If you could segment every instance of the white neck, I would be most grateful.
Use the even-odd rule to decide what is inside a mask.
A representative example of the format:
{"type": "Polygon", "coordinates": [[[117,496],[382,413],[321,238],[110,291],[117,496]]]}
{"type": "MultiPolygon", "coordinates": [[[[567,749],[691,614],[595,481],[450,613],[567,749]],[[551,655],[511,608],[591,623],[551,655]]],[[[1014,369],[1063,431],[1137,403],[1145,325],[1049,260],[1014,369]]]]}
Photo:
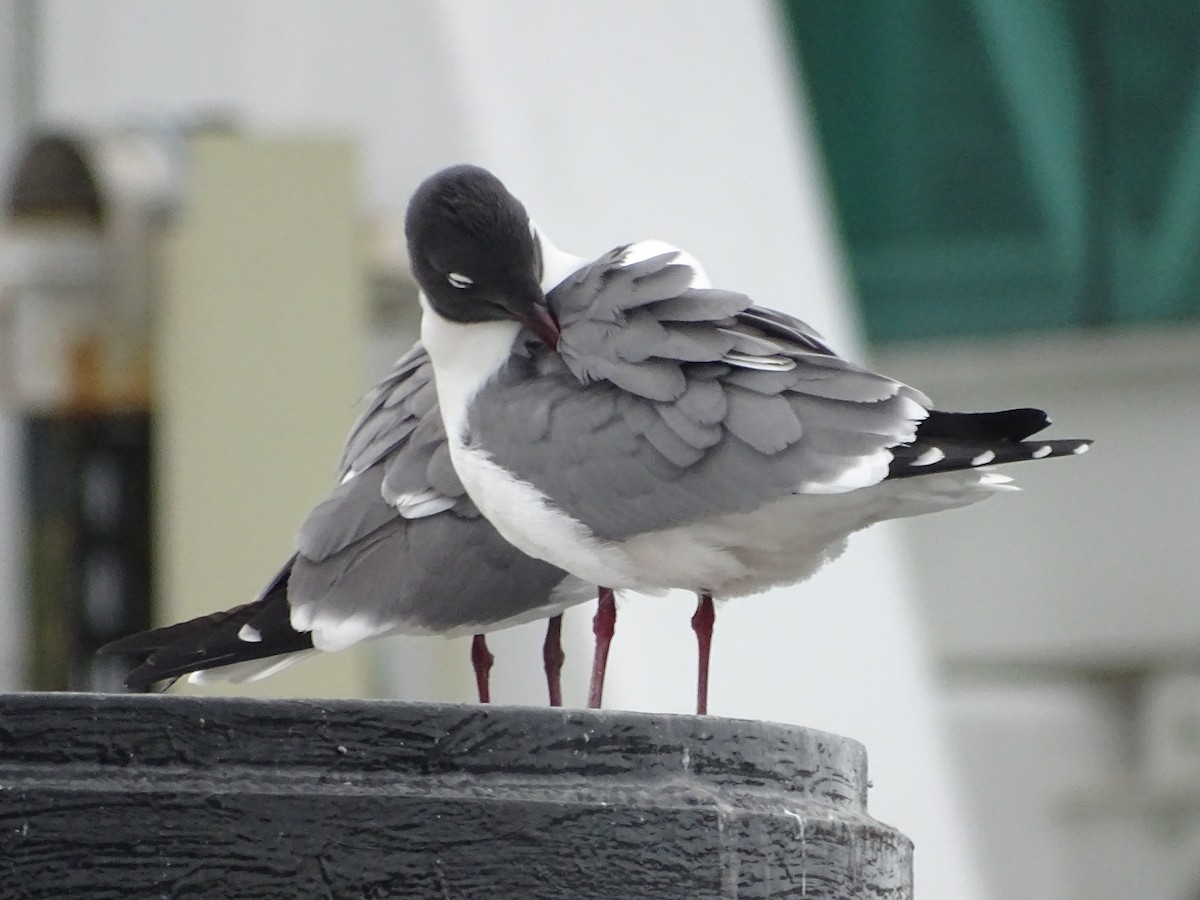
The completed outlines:
{"type": "Polygon", "coordinates": [[[420,299],[423,313],[421,323],[421,340],[429,355],[434,371],[439,404],[451,445],[460,444],[464,433],[468,407],[476,394],[494,375],[507,360],[521,328],[519,323],[509,320],[463,323],[454,322],[441,316],[421,292],[420,299]]]}
{"type": "Polygon", "coordinates": [[[531,222],[531,231],[540,248],[543,265],[543,272],[540,284],[543,291],[547,293],[576,271],[588,263],[588,259],[569,254],[561,250],[550,241],[543,231],[531,222]]]}
{"type": "Polygon", "coordinates": [[[631,244],[622,259],[621,265],[626,266],[667,253],[677,254],[672,263],[689,267],[692,271],[691,288],[707,289],[712,287],[711,280],[697,258],[688,252],[659,239],[646,239],[631,244]]]}

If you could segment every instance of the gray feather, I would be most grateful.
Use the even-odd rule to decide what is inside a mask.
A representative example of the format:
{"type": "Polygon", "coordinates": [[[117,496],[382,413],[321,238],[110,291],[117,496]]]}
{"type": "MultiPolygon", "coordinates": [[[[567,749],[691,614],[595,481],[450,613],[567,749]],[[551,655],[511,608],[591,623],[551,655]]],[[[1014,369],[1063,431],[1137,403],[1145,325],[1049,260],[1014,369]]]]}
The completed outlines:
{"type": "Polygon", "coordinates": [[[345,444],[338,469],[339,481],[349,471],[361,471],[376,463],[406,439],[422,418],[427,416],[437,402],[431,366],[424,348],[418,342],[397,362],[391,371],[368,395],[363,412],[353,426],[345,444]]]}
{"type": "Polygon", "coordinates": [[[914,421],[905,416],[899,395],[877,403],[848,403],[791,390],[784,396],[798,419],[813,432],[824,429],[849,429],[865,434],[897,442],[906,437],[914,425],[914,421]]]}
{"type": "MultiPolygon", "coordinates": [[[[606,269],[606,281],[611,284],[620,284],[631,282],[635,285],[653,284],[657,280],[670,280],[674,277],[674,290],[670,293],[664,293],[659,299],[675,296],[690,287],[693,276],[692,271],[689,267],[675,263],[679,255],[677,251],[669,251],[642,260],[606,269]]],[[[626,306],[635,305],[632,301],[622,299],[626,306]]],[[[631,293],[627,287],[621,293],[631,293]]]]}
{"type": "Polygon", "coordinates": [[[772,340],[760,335],[730,327],[722,327],[715,330],[730,337],[730,349],[744,354],[769,357],[784,354],[787,348],[776,340],[772,340]]]}
{"type": "Polygon", "coordinates": [[[683,438],[660,416],[649,418],[641,434],[665,459],[678,468],[685,469],[700,461],[704,456],[703,447],[690,443],[683,438]]]}
{"type": "Polygon", "coordinates": [[[723,429],[718,425],[703,425],[690,418],[674,404],[659,404],[656,408],[656,412],[665,424],[681,439],[693,448],[704,449],[712,446],[719,442],[723,435],[723,429]]]}
{"type": "Polygon", "coordinates": [[[381,467],[372,467],[356,477],[336,487],[326,499],[316,506],[303,523],[296,538],[296,547],[299,553],[311,560],[326,559],[354,543],[361,540],[396,517],[396,513],[384,500],[381,489],[383,471],[381,467]]]}
{"type": "Polygon", "coordinates": [[[831,377],[802,383],[803,387],[796,387],[812,395],[828,399],[862,403],[873,403],[886,400],[897,395],[902,386],[895,382],[872,374],[849,371],[843,371],[831,377]]]}
{"type": "Polygon", "coordinates": [[[731,350],[736,347],[737,339],[723,331],[685,323],[675,323],[669,328],[664,328],[665,337],[655,349],[655,356],[686,362],[717,362],[723,360],[731,350]]]}
{"type": "Polygon", "coordinates": [[[432,453],[426,469],[427,478],[430,488],[434,491],[445,496],[460,498],[464,497],[465,493],[451,462],[448,445],[444,439],[437,444],[432,453]]]}
{"type": "MultiPolygon", "coordinates": [[[[633,277],[633,289],[628,300],[623,303],[621,308],[630,309],[673,298],[690,287],[694,278],[694,272],[690,267],[672,262],[676,254],[668,254],[644,262],[653,267],[647,274],[633,277]],[[660,261],[670,263],[666,265],[654,265],[660,261]]],[[[628,266],[626,272],[633,267],[628,266]]]]}
{"type": "Polygon", "coordinates": [[[410,436],[417,423],[416,419],[393,421],[387,415],[381,415],[377,413],[371,419],[363,423],[352,435],[348,441],[339,476],[344,476],[349,471],[362,471],[375,464],[393,451],[410,436]]]}
{"type": "Polygon", "coordinates": [[[687,389],[675,404],[675,408],[683,415],[700,425],[716,425],[722,422],[727,413],[728,403],[724,387],[711,379],[691,378],[688,383],[687,389]]]}
{"type": "Polygon", "coordinates": [[[334,621],[360,617],[372,623],[377,632],[425,630],[448,633],[469,633],[544,607],[566,576],[561,570],[516,551],[482,518],[466,520],[448,513],[410,522],[397,517],[356,544],[320,560],[297,558],[288,586],[289,602],[317,618],[334,621]]]}
{"type": "Polygon", "coordinates": [[[780,394],[794,386],[795,379],[784,379],[779,377],[777,373],[762,370],[740,369],[735,369],[724,380],[727,384],[735,386],[761,394],[770,395],[780,394]]]}
{"type": "Polygon", "coordinates": [[[906,400],[927,403],[918,392],[833,355],[813,329],[790,317],[754,307],[740,294],[686,287],[670,253],[622,267],[620,248],[568,278],[547,297],[563,331],[555,353],[537,342],[524,346],[478,394],[468,416],[468,440],[521,479],[532,484],[601,538],[619,539],[730,513],[748,511],[793,492],[845,487],[844,475],[877,478],[879,452],[910,438],[916,409],[906,400]]]}
{"type": "MultiPolygon", "coordinates": [[[[583,601],[595,593],[553,566],[524,555],[499,536],[466,495],[450,461],[443,423],[437,409],[431,363],[418,343],[368,396],[366,408],[350,434],[342,468],[360,473],[336,487],[303,523],[296,540],[298,550],[288,584],[289,605],[323,628],[351,621],[370,624],[370,632],[427,630],[448,633],[472,633],[509,620],[553,614],[566,604],[583,601]],[[392,504],[402,495],[441,497],[446,510],[416,519],[402,519],[392,504]]],[[[607,410],[592,414],[598,425],[615,419],[616,396],[606,398],[607,410]]],[[[542,409],[542,420],[549,429],[548,410],[542,409]]]]}
{"type": "Polygon", "coordinates": [[[655,305],[653,311],[657,318],[664,322],[717,321],[732,317],[746,308],[750,303],[749,298],[744,295],[722,290],[708,289],[689,289],[676,296],[661,301],[655,305]]]}
{"type": "Polygon", "coordinates": [[[592,358],[588,363],[589,381],[609,381],[627,392],[650,400],[671,401],[682,395],[686,389],[686,379],[678,364],[666,360],[652,359],[638,365],[617,359],[592,358]]]}
{"type": "Polygon", "coordinates": [[[725,425],[731,434],[765,455],[776,454],[799,440],[803,433],[803,426],[784,397],[758,395],[742,390],[732,389],[726,393],[729,407],[725,425]]]}
{"type": "Polygon", "coordinates": [[[738,319],[742,324],[754,327],[769,335],[779,338],[790,344],[800,347],[806,347],[817,352],[831,356],[837,356],[826,343],[822,335],[805,322],[779,311],[756,306],[751,306],[739,312],[738,319]]]}

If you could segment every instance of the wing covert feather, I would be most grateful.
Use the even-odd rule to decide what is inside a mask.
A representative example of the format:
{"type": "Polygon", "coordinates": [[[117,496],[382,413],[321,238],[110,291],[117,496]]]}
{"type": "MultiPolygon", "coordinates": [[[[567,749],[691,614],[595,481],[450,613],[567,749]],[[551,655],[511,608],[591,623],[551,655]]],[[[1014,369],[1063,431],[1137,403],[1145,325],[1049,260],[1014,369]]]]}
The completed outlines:
{"type": "Polygon", "coordinates": [[[628,248],[619,248],[563,282],[548,298],[563,333],[556,352],[534,345],[515,355],[479,393],[468,419],[468,439],[603,538],[617,539],[757,507],[792,492],[834,492],[865,486],[887,475],[888,448],[910,439],[925,411],[920,393],[833,355],[816,332],[797,319],[755,307],[744,294],[694,287],[693,270],[668,252],[622,266],[628,248]]]}

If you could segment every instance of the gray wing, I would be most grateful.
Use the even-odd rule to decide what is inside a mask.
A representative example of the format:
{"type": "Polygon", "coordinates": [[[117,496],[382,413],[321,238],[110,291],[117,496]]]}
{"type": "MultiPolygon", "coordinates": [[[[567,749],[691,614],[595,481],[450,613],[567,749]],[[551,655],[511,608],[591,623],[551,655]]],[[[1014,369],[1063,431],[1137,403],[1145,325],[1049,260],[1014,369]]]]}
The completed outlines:
{"type": "Polygon", "coordinates": [[[417,343],[399,360],[388,375],[368,394],[364,410],[348,436],[338,468],[339,484],[308,516],[297,535],[297,548],[307,559],[319,561],[362,539],[395,517],[417,519],[446,510],[470,519],[479,515],[450,466],[442,418],[438,412],[432,366],[422,345],[417,343]]]}
{"type": "Polygon", "coordinates": [[[911,440],[929,402],[917,391],[837,357],[811,328],[790,316],[755,307],[744,294],[692,287],[696,274],[671,252],[625,265],[627,248],[619,248],[566,280],[548,298],[563,330],[557,353],[529,341],[481,391],[468,419],[469,438],[499,463],[541,490],[600,537],[618,539],[756,507],[790,493],[834,493],[874,484],[887,476],[891,447],[911,440]]]}
{"type": "Polygon", "coordinates": [[[469,634],[554,614],[567,605],[594,597],[594,591],[556,568],[513,549],[482,517],[464,518],[445,512],[412,521],[394,515],[378,528],[340,550],[317,561],[298,554],[289,583],[289,601],[319,649],[334,650],[366,638],[394,632],[414,633],[469,634]]]}
{"type": "Polygon", "coordinates": [[[343,480],[350,471],[362,471],[373,465],[403,442],[429,414],[437,402],[432,370],[425,348],[418,342],[398,360],[390,372],[367,396],[362,414],[353,426],[345,444],[338,468],[338,479],[343,480]]]}
{"type": "MultiPolygon", "coordinates": [[[[431,365],[422,346],[417,343],[368,396],[365,410],[350,432],[339,467],[341,482],[309,515],[297,535],[297,554],[288,586],[288,599],[297,628],[313,631],[314,644],[321,649],[335,649],[364,638],[393,631],[472,632],[523,618],[536,618],[564,599],[565,572],[513,549],[479,514],[460,484],[449,461],[445,434],[436,402],[431,365]]],[[[591,594],[580,585],[572,585],[570,599],[577,603],[591,594]]]]}

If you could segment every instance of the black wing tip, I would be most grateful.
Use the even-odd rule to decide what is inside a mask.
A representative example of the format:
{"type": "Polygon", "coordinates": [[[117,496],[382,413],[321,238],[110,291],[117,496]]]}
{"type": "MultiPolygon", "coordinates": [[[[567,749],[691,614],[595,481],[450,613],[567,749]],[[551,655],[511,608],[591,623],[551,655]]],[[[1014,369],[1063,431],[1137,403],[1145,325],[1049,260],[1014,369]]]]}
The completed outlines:
{"type": "Polygon", "coordinates": [[[291,626],[287,589],[293,560],[289,560],[271,582],[260,598],[253,602],[186,621],[133,634],[108,643],[96,652],[108,655],[129,655],[136,664],[123,680],[132,691],[150,691],[158,682],[171,681],[193,672],[310,650],[313,646],[311,633],[295,631],[291,626]],[[254,639],[243,637],[246,627],[258,633],[254,639]]]}
{"type": "Polygon", "coordinates": [[[1029,407],[1030,408],[1021,408],[1005,411],[1011,418],[1014,424],[1019,423],[1017,431],[1022,432],[1019,439],[1025,439],[1051,426],[1053,422],[1047,412],[1041,409],[1029,407]]]}
{"type": "Polygon", "coordinates": [[[170,626],[132,634],[112,641],[98,648],[95,652],[100,655],[137,654],[153,653],[167,644],[161,633],[166,631],[170,626]]]}
{"type": "Polygon", "coordinates": [[[950,412],[939,410],[931,410],[929,416],[918,426],[918,438],[935,442],[940,439],[970,443],[986,444],[995,441],[1020,442],[1052,425],[1049,415],[1042,408],[1024,407],[987,412],[950,412]]]}
{"type": "Polygon", "coordinates": [[[292,632],[259,642],[246,642],[235,636],[222,635],[207,645],[181,642],[164,645],[152,652],[124,677],[124,683],[131,691],[146,692],[152,690],[161,682],[169,682],[160,689],[165,689],[178,678],[197,672],[243,663],[286,656],[313,649],[311,634],[292,632]]]}
{"type": "Polygon", "coordinates": [[[170,689],[184,673],[173,675],[159,672],[153,665],[146,663],[131,671],[124,679],[124,683],[129,692],[140,693],[161,693],[170,689]]]}
{"type": "Polygon", "coordinates": [[[1043,441],[1006,441],[988,444],[963,445],[950,442],[920,441],[893,449],[893,461],[889,469],[888,478],[916,477],[922,475],[981,468],[1019,462],[1079,455],[1088,452],[1093,443],[1093,439],[1056,439],[1043,441]]]}
{"type": "MultiPolygon", "coordinates": [[[[167,626],[136,633],[110,642],[95,650],[98,655],[119,655],[131,657],[136,663],[135,667],[124,676],[123,683],[131,692],[144,693],[168,689],[183,672],[173,676],[161,671],[155,659],[159,653],[172,645],[172,640],[167,633],[179,626],[167,626]],[[165,680],[166,684],[158,685],[165,680]]],[[[180,623],[187,626],[193,623],[180,623]]]]}

